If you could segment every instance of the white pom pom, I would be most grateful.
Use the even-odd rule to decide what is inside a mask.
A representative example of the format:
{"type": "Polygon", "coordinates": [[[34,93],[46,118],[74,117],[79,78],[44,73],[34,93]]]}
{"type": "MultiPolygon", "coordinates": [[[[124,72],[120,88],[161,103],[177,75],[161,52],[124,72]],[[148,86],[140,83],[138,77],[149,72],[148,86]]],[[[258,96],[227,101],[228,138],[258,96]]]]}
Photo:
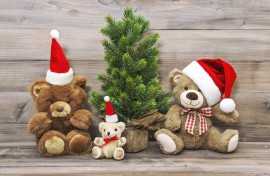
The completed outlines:
{"type": "Polygon", "coordinates": [[[232,99],[226,98],[227,99],[223,99],[220,103],[220,108],[223,112],[227,113],[231,113],[235,108],[236,107],[235,103],[232,99]]]}
{"type": "Polygon", "coordinates": [[[58,30],[54,29],[52,30],[51,30],[50,34],[52,38],[58,39],[59,38],[59,34],[58,30]]]}
{"type": "Polygon", "coordinates": [[[105,103],[106,102],[110,101],[110,97],[109,96],[105,96],[104,99],[105,103]]]}

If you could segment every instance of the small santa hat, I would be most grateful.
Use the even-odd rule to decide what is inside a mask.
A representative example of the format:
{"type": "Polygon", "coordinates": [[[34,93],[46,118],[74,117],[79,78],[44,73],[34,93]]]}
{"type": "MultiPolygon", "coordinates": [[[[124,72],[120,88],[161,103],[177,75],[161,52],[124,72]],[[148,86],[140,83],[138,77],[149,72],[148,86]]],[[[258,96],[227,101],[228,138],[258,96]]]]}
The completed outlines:
{"type": "Polygon", "coordinates": [[[59,32],[56,30],[51,30],[50,34],[52,38],[51,51],[50,65],[50,69],[47,71],[46,80],[48,82],[53,85],[58,85],[60,86],[65,85],[71,82],[73,78],[73,71],[71,67],[70,69],[69,63],[66,58],[64,53],[61,47],[57,41],[56,39],[60,38],[59,37],[59,32]]]}
{"type": "Polygon", "coordinates": [[[235,105],[234,101],[230,98],[232,90],[233,85],[237,76],[235,71],[231,65],[221,59],[199,59],[201,60],[194,61],[185,68],[183,69],[183,73],[193,80],[198,86],[204,95],[209,106],[211,106],[217,103],[222,99],[220,103],[220,107],[223,112],[230,113],[235,109],[235,105]]]}
{"type": "Polygon", "coordinates": [[[116,115],[112,105],[110,101],[110,97],[109,96],[105,96],[104,99],[104,100],[106,103],[106,122],[118,122],[118,118],[117,113],[116,115]]]}

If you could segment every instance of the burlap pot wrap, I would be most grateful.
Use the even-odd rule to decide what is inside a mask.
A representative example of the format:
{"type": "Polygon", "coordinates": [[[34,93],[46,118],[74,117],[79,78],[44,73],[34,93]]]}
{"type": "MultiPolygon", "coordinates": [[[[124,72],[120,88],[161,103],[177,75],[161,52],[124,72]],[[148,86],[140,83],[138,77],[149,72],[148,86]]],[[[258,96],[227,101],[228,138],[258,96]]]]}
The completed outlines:
{"type": "Polygon", "coordinates": [[[148,146],[149,135],[149,131],[155,131],[160,129],[164,126],[164,122],[166,118],[166,116],[157,112],[157,110],[151,110],[151,111],[142,116],[137,119],[133,119],[128,122],[126,130],[123,132],[123,136],[127,138],[127,143],[125,144],[124,149],[127,152],[132,153],[139,152],[145,150],[148,146]]]}

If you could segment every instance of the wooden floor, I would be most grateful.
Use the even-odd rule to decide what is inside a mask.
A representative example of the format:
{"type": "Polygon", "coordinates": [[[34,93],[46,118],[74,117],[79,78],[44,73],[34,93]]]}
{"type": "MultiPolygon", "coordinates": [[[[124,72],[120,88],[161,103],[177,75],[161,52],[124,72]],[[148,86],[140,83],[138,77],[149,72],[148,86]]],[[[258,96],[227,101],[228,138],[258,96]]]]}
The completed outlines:
{"type": "Polygon", "coordinates": [[[120,161],[110,159],[94,160],[90,155],[76,156],[64,156],[52,158],[48,158],[40,157],[35,147],[34,142],[23,142],[15,143],[0,143],[0,153],[1,157],[0,164],[0,175],[70,175],[74,176],[81,175],[135,175],[173,175],[212,175],[214,176],[219,175],[260,176],[270,176],[270,143],[266,143],[262,142],[258,143],[240,143],[238,150],[231,154],[221,154],[205,150],[197,151],[184,151],[180,154],[175,156],[161,154],[155,142],[152,142],[147,150],[136,154],[127,154],[124,160],[120,161]]]}
{"type": "MultiPolygon", "coordinates": [[[[270,52],[270,0],[120,0],[0,0],[0,175],[92,175],[182,175],[239,175],[270,176],[270,52]],[[27,133],[27,124],[32,115],[36,114],[35,105],[28,91],[29,86],[36,78],[45,77],[49,64],[51,39],[49,35],[50,30],[56,28],[61,32],[59,42],[63,48],[76,75],[86,76],[88,80],[88,87],[99,91],[101,83],[96,79],[98,73],[104,73],[107,64],[103,59],[103,48],[101,44],[102,36],[99,30],[105,25],[104,16],[108,13],[117,18],[121,17],[123,8],[128,5],[133,6],[137,13],[142,15],[151,20],[151,31],[160,33],[159,48],[159,76],[164,89],[168,91],[170,87],[166,79],[170,70],[176,67],[181,69],[194,60],[201,58],[213,58],[220,57],[232,64],[238,75],[232,96],[236,103],[240,118],[237,124],[227,125],[215,120],[214,125],[222,130],[230,128],[239,130],[241,142],[238,149],[235,153],[225,155],[207,151],[186,151],[176,156],[162,155],[153,141],[147,151],[136,154],[128,154],[124,161],[104,160],[94,160],[89,156],[66,156],[54,158],[44,158],[39,156],[35,147],[34,136],[27,133]]],[[[99,132],[96,125],[89,130],[93,139],[99,132]]]]}

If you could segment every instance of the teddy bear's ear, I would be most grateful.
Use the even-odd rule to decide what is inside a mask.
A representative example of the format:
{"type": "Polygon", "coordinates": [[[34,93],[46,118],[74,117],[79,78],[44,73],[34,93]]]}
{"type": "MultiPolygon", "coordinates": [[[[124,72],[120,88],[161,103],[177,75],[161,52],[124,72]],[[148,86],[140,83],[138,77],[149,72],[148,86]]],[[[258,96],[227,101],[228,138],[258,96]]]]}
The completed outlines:
{"type": "Polygon", "coordinates": [[[125,123],[121,122],[118,122],[117,125],[121,131],[122,133],[124,131],[125,127],[125,123]]]}
{"type": "Polygon", "coordinates": [[[180,81],[180,80],[182,76],[182,71],[176,68],[175,68],[171,71],[170,72],[168,78],[168,80],[172,86],[175,86],[178,81],[180,81]]]}
{"type": "Polygon", "coordinates": [[[86,90],[87,79],[85,77],[81,76],[75,76],[72,81],[72,86],[76,88],[77,87],[79,87],[83,89],[84,90],[86,90]]]}
{"type": "Polygon", "coordinates": [[[30,93],[32,96],[35,101],[41,91],[42,89],[50,87],[51,86],[48,82],[47,83],[45,79],[39,79],[35,81],[35,83],[34,81],[30,87],[30,93]]]}
{"type": "Polygon", "coordinates": [[[100,122],[99,125],[99,130],[101,134],[103,131],[103,127],[105,124],[105,122],[100,122]]]}

